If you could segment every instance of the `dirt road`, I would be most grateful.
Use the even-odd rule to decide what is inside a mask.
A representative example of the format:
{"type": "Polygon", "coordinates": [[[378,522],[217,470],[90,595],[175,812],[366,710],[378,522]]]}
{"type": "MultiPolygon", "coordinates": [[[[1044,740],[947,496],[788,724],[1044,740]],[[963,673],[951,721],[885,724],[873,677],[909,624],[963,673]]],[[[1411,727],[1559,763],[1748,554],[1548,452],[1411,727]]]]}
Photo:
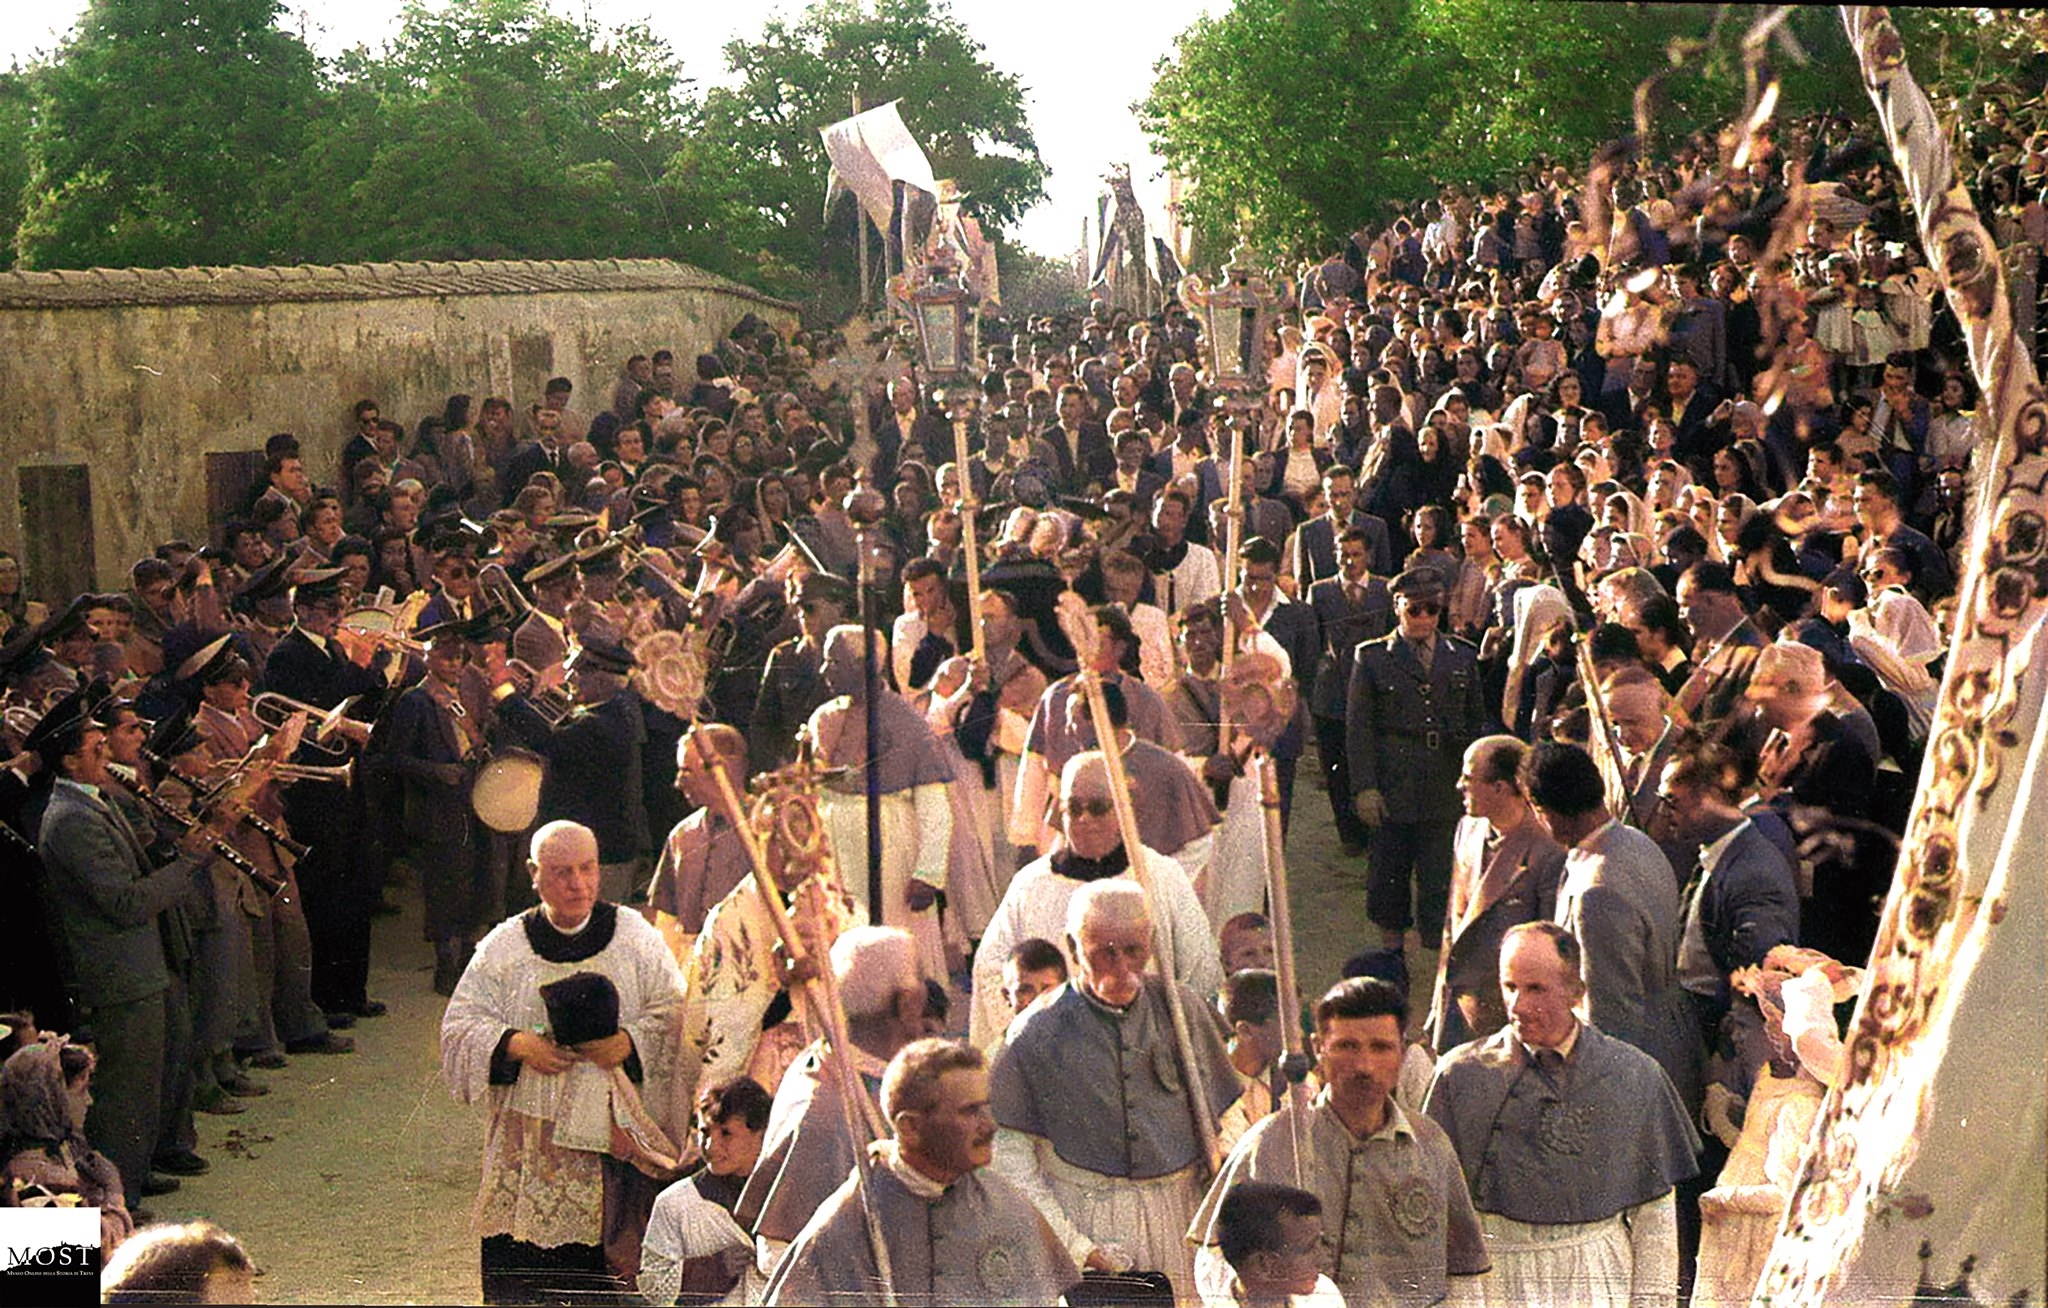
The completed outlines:
{"type": "MultiPolygon", "coordinates": [[[[420,938],[417,889],[397,889],[406,914],[377,921],[371,993],[389,1004],[388,1015],[356,1025],[357,1052],[347,1056],[295,1056],[289,1069],[260,1074],[273,1090],[240,1116],[199,1118],[200,1152],[214,1164],[209,1175],[187,1180],[179,1193],[150,1201],[163,1220],[205,1216],[240,1236],[263,1269],[257,1295],[269,1303],[477,1303],[477,1245],[467,1226],[479,1172],[484,1117],[452,1100],[440,1077],[437,1044],[443,1001],[431,992],[432,953],[420,938]]],[[[1304,760],[1289,844],[1301,990],[1309,1001],[1334,979],[1343,959],[1367,940],[1361,862],[1339,858],[1328,806],[1314,775],[1312,757],[1304,760]]]]}

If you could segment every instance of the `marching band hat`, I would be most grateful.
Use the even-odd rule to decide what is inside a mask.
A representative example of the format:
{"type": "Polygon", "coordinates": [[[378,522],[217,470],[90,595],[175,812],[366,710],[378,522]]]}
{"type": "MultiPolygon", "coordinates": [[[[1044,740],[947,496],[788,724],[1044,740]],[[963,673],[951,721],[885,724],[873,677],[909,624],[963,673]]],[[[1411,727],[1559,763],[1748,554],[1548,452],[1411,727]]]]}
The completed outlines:
{"type": "Polygon", "coordinates": [[[145,745],[146,752],[160,758],[172,759],[190,751],[202,743],[204,739],[193,724],[193,714],[189,708],[181,706],[168,711],[153,724],[145,745]]]}
{"type": "Polygon", "coordinates": [[[53,764],[78,748],[80,734],[91,720],[87,686],[82,686],[68,693],[45,711],[23,740],[23,751],[36,753],[47,763],[53,764]]]}
{"type": "Polygon", "coordinates": [[[200,679],[225,655],[231,656],[229,648],[234,636],[230,633],[209,642],[178,665],[174,678],[181,681],[200,679]]]}
{"type": "Polygon", "coordinates": [[[598,515],[585,512],[567,512],[555,514],[543,521],[543,528],[552,533],[565,534],[573,538],[574,534],[601,523],[598,515]]]}
{"type": "Polygon", "coordinates": [[[38,635],[40,642],[52,644],[70,637],[86,625],[86,614],[93,608],[99,606],[98,597],[90,592],[76,596],[65,609],[45,623],[38,635]]]}
{"type": "Polygon", "coordinates": [[[833,603],[849,610],[855,605],[855,594],[852,584],[843,578],[827,572],[812,572],[805,575],[799,583],[798,594],[798,604],[817,602],[833,603]]]}
{"type": "Polygon", "coordinates": [[[580,551],[573,556],[580,567],[587,573],[595,573],[601,575],[616,575],[622,571],[621,558],[625,542],[614,537],[580,551]]]}
{"type": "Polygon", "coordinates": [[[414,630],[412,639],[430,646],[442,640],[466,641],[470,639],[469,630],[476,619],[449,619],[414,630]]]}
{"type": "Polygon", "coordinates": [[[340,568],[320,568],[303,573],[295,585],[294,600],[296,604],[318,603],[342,597],[347,570],[340,568]]]}
{"type": "Polygon", "coordinates": [[[529,588],[545,584],[570,572],[577,567],[577,556],[573,553],[565,553],[530,567],[524,574],[523,581],[529,588]]]}
{"type": "Polygon", "coordinates": [[[570,661],[572,668],[579,670],[586,668],[622,676],[630,674],[636,665],[632,652],[616,639],[608,634],[593,631],[586,633],[581,645],[570,661]]]}
{"type": "Polygon", "coordinates": [[[290,587],[287,571],[291,556],[281,554],[251,573],[234,597],[236,604],[251,605],[283,595],[290,587]]]}

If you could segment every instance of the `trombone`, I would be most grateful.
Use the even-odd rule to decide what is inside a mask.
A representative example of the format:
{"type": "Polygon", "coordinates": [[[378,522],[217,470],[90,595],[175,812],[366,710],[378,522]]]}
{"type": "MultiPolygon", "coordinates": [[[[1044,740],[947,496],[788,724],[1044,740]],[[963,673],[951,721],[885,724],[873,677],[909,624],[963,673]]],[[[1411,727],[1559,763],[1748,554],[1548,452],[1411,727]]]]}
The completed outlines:
{"type": "Polygon", "coordinates": [[[331,709],[324,709],[273,691],[264,691],[250,700],[250,711],[269,733],[284,731],[294,717],[305,715],[312,727],[307,740],[317,751],[340,759],[347,754],[347,746],[328,743],[328,739],[340,726],[358,697],[352,696],[343,700],[331,709]]]}
{"type": "Polygon", "coordinates": [[[574,693],[566,684],[557,688],[544,689],[540,688],[541,674],[529,664],[513,658],[506,663],[507,668],[525,680],[528,704],[551,728],[557,726],[571,714],[576,707],[574,693]]]}

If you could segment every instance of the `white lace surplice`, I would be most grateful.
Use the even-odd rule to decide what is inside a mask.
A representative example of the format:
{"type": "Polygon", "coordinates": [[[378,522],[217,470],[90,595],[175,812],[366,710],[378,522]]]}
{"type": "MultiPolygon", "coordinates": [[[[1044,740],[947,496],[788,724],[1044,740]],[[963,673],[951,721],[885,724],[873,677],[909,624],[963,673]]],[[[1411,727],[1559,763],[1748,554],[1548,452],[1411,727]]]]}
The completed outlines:
{"type": "Polygon", "coordinates": [[[609,1137],[610,1080],[601,1073],[580,1083],[569,1075],[542,1076],[525,1069],[511,1087],[489,1084],[491,1058],[507,1029],[544,1031],[548,1022],[540,987],[580,971],[600,972],[613,980],[620,998],[620,1027],[630,1035],[643,1069],[642,1091],[650,1103],[666,1102],[681,976],[661,934],[635,911],[619,910],[613,939],[594,956],[575,963],[553,963],[539,957],[528,944],[521,916],[500,924],[481,942],[443,1017],[441,1043],[444,1078],[458,1101],[484,1105],[491,1114],[473,1226],[478,1237],[503,1234],[545,1247],[601,1243],[603,1214],[602,1153],[592,1147],[600,1118],[609,1137]],[[575,1132],[582,1148],[556,1143],[557,1131],[575,1132]]]}

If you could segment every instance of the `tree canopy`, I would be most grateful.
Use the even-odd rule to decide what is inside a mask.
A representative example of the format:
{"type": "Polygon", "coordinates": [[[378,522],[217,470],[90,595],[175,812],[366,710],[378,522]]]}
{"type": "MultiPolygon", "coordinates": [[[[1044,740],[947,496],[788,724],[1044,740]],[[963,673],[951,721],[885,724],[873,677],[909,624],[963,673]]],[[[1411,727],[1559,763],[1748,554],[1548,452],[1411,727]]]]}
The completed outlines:
{"type": "Polygon", "coordinates": [[[1046,169],[1039,159],[1018,80],[993,65],[942,0],[825,0],[724,50],[731,82],[704,92],[681,76],[673,51],[644,24],[608,29],[535,0],[409,0],[392,40],[325,61],[280,26],[281,0],[95,0],[50,62],[0,75],[0,240],[12,260],[34,268],[456,258],[677,257],[789,295],[808,296],[852,283],[851,206],[823,214],[826,163],[818,131],[850,113],[856,92],[870,106],[895,98],[939,176],[957,178],[986,229],[997,235],[1041,196],[1046,169]]]}
{"type": "Polygon", "coordinates": [[[1000,231],[1042,196],[1045,175],[1016,78],[997,69],[940,0],[879,0],[871,8],[848,0],[821,0],[794,22],[771,20],[757,40],[730,42],[724,53],[736,85],[711,89],[703,99],[695,129],[673,162],[670,183],[694,224],[692,249],[728,248],[752,262],[755,280],[771,284],[829,261],[843,274],[852,259],[850,201],[826,222],[819,183],[828,168],[818,129],[851,114],[856,97],[865,109],[896,100],[903,120],[923,146],[937,177],[957,179],[986,227],[1000,231]]]}
{"type": "MultiPolygon", "coordinates": [[[[1636,90],[1648,78],[1651,131],[1676,135],[1720,126],[1741,109],[1745,90],[1740,44],[1754,15],[1744,7],[1702,4],[1578,3],[1556,0],[1238,0],[1183,30],[1137,112],[1167,163],[1193,184],[1183,209],[1202,249],[1213,252],[1239,234],[1272,255],[1324,254],[1362,223],[1383,220],[1390,205],[1411,205],[1439,182],[1498,185],[1547,160],[1582,166],[1596,148],[1634,131],[1636,90]]],[[[1976,11],[1902,9],[1895,13],[1928,83],[1967,97],[2041,47],[2028,21],[1976,11]]],[[[1858,114],[1867,105],[1833,8],[1795,10],[1769,51],[1769,69],[1782,80],[1781,114],[1819,107],[1858,114]]]]}

